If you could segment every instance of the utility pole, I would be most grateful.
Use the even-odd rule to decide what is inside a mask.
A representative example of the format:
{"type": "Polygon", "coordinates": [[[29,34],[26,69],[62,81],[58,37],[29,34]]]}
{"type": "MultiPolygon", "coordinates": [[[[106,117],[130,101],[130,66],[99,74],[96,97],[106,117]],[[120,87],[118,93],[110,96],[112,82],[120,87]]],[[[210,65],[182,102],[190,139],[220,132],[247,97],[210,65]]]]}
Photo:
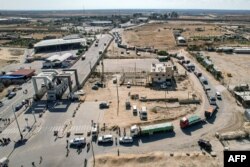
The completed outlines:
{"type": "Polygon", "coordinates": [[[117,83],[116,87],[117,89],[117,117],[119,114],[119,95],[118,88],[118,84],[119,80],[118,82],[118,77],[116,77],[117,83]]]}
{"type": "Polygon", "coordinates": [[[17,119],[13,105],[12,104],[12,109],[15,119],[17,125],[20,135],[21,140],[23,140],[23,136],[21,132],[19,124],[17,119]]]}

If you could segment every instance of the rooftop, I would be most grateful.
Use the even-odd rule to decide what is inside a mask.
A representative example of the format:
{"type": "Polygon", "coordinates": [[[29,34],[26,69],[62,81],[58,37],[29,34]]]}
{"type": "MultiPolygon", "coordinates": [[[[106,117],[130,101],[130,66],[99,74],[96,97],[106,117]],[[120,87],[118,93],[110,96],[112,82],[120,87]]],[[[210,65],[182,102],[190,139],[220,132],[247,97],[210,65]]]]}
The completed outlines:
{"type": "Polygon", "coordinates": [[[171,68],[172,70],[172,65],[168,64],[154,64],[154,62],[151,66],[151,72],[166,72],[167,70],[167,68],[171,68]]]}
{"type": "Polygon", "coordinates": [[[56,39],[44,40],[39,42],[34,45],[34,47],[41,47],[50,46],[59,45],[68,44],[77,43],[81,43],[85,45],[86,43],[86,39],[82,38],[74,39],[67,39],[59,38],[61,39],[56,39]]]}

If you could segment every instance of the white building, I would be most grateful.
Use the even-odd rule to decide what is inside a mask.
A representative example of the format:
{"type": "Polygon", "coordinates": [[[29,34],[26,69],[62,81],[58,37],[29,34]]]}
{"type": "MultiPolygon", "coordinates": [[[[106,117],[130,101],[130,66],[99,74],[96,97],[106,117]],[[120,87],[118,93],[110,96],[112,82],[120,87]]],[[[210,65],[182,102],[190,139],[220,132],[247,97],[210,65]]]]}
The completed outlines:
{"type": "Polygon", "coordinates": [[[44,64],[43,62],[43,67],[46,68],[50,68],[57,67],[62,65],[73,56],[71,53],[66,53],[62,55],[55,55],[51,56],[45,60],[44,64]]]}
{"type": "Polygon", "coordinates": [[[172,65],[168,64],[152,64],[151,66],[151,70],[150,75],[152,83],[154,82],[158,83],[162,83],[172,79],[174,75],[174,69],[172,65]]]}

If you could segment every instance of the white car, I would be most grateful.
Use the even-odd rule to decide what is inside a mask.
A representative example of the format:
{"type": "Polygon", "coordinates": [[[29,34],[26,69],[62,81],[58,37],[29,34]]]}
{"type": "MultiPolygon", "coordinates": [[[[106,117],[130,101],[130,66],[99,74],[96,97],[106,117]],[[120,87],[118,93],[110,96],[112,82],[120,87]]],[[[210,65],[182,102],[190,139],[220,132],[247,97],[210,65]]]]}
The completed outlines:
{"type": "Polygon", "coordinates": [[[113,142],[113,136],[111,135],[105,135],[98,138],[98,143],[106,143],[113,142]]]}
{"type": "Polygon", "coordinates": [[[120,137],[119,140],[120,143],[133,143],[133,138],[129,136],[123,136],[125,137],[120,137]]]}
{"type": "Polygon", "coordinates": [[[71,140],[70,140],[69,144],[70,142],[70,146],[80,146],[86,144],[86,138],[82,137],[80,138],[75,138],[71,140]]]}
{"type": "Polygon", "coordinates": [[[216,92],[216,95],[217,99],[221,100],[222,98],[221,93],[220,92],[216,92]]]}

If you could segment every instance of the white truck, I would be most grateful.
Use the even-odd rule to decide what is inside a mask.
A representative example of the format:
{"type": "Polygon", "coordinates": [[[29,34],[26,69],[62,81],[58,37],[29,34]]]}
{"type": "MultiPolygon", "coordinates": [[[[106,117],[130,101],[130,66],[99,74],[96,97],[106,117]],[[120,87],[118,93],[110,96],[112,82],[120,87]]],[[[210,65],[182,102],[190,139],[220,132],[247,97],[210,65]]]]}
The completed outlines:
{"type": "Polygon", "coordinates": [[[133,105],[133,115],[137,115],[138,113],[137,106],[135,105],[133,105]]]}
{"type": "Polygon", "coordinates": [[[8,165],[9,161],[7,157],[4,157],[0,159],[0,167],[8,167],[8,165]]]}
{"type": "Polygon", "coordinates": [[[147,120],[147,109],[144,105],[141,109],[140,113],[139,111],[140,115],[140,119],[143,120],[147,120]]]}

